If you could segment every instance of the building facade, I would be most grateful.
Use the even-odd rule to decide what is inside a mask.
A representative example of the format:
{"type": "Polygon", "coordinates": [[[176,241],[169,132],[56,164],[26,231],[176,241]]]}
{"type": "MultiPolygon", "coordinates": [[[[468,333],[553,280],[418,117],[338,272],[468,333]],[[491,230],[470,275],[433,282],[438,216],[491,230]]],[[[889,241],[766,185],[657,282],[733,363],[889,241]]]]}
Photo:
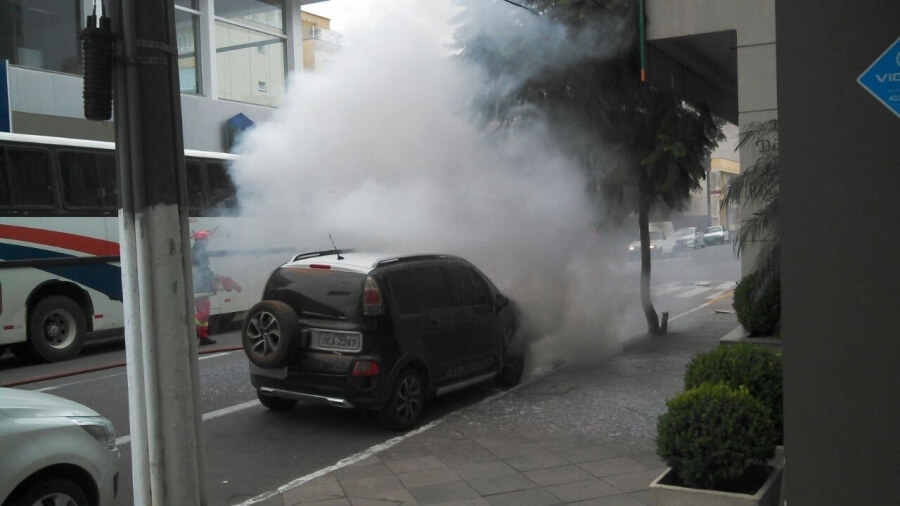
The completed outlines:
{"type": "MultiPolygon", "coordinates": [[[[289,73],[304,71],[304,30],[302,6],[319,0],[174,0],[176,37],[185,148],[224,152],[228,146],[226,121],[240,114],[254,123],[268,120],[285,96],[289,73]]],[[[89,14],[102,15],[102,2],[91,0],[0,0],[0,58],[8,61],[8,102],[12,132],[112,141],[116,137],[112,122],[85,121],[82,106],[83,88],[79,32],[84,29],[89,14]]],[[[328,19],[320,18],[315,23],[327,23],[328,19]]]]}

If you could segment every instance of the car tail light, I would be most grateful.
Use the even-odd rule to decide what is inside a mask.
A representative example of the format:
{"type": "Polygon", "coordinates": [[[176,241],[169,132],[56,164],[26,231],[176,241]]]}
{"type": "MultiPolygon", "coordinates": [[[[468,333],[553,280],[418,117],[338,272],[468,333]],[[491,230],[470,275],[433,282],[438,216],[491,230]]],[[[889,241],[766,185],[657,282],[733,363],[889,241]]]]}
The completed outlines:
{"type": "Polygon", "coordinates": [[[378,363],[373,361],[362,360],[356,362],[353,367],[351,375],[355,377],[364,377],[377,376],[380,372],[378,363]]]}
{"type": "Polygon", "coordinates": [[[313,269],[317,269],[330,270],[331,266],[327,264],[310,264],[309,268],[313,269]]]}
{"type": "Polygon", "coordinates": [[[363,294],[363,314],[367,316],[375,316],[383,314],[383,307],[381,294],[378,285],[374,279],[370,276],[366,278],[363,294]]]}

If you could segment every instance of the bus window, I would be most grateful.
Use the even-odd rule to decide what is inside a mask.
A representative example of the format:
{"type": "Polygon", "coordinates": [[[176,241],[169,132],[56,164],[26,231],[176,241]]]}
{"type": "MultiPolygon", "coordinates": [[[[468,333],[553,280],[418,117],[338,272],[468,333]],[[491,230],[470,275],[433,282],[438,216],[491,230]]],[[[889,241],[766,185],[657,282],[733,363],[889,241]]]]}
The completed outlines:
{"type": "Polygon", "coordinates": [[[12,204],[9,191],[9,179],[7,173],[5,151],[6,150],[0,149],[0,207],[10,207],[12,204]]]}
{"type": "Polygon", "coordinates": [[[206,207],[206,200],[204,195],[204,191],[202,175],[202,167],[199,161],[186,161],[188,205],[190,214],[196,215],[203,212],[206,207]]]}
{"type": "Polygon", "coordinates": [[[86,152],[75,152],[63,151],[59,153],[59,160],[62,186],[63,202],[66,207],[100,208],[100,199],[101,185],[96,164],[95,154],[86,152]]]}
{"type": "Polygon", "coordinates": [[[97,166],[100,179],[100,198],[101,204],[104,209],[115,211],[119,208],[119,188],[117,178],[118,174],[117,171],[115,154],[96,154],[97,166]]]}
{"type": "Polygon", "coordinates": [[[7,148],[8,175],[11,189],[10,193],[16,207],[45,208],[53,208],[56,204],[49,152],[44,150],[7,148]]]}
{"type": "Polygon", "coordinates": [[[211,207],[216,208],[233,209],[237,207],[236,190],[234,185],[227,171],[225,164],[220,162],[207,162],[207,173],[210,190],[211,207]]]}

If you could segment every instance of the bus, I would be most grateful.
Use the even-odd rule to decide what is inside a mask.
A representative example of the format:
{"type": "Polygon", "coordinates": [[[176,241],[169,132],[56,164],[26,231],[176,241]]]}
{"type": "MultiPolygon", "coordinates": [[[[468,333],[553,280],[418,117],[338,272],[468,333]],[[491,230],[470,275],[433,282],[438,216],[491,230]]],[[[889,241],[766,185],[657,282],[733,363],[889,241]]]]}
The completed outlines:
{"type": "MultiPolygon", "coordinates": [[[[86,342],[98,338],[121,336],[124,323],[118,235],[119,188],[114,143],[20,134],[0,133],[0,356],[7,347],[23,360],[49,362],[71,359],[77,356],[86,342]]],[[[297,251],[288,247],[257,250],[242,248],[232,240],[234,232],[249,225],[239,215],[236,189],[228,172],[228,164],[238,156],[225,153],[185,150],[190,232],[208,231],[210,263],[214,272],[231,277],[243,288],[239,291],[220,292],[211,298],[212,326],[226,322],[258,301],[268,274],[297,251]]]]}

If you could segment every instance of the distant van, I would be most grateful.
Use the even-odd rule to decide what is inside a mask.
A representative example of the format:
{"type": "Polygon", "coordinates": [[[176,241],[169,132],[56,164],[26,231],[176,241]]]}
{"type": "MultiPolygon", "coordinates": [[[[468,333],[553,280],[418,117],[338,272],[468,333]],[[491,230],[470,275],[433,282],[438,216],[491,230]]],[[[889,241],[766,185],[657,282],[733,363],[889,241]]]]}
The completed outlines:
{"type": "MultiPolygon", "coordinates": [[[[650,222],[648,226],[650,242],[651,254],[656,256],[673,255],[676,248],[676,239],[674,226],[672,222],[650,222]]],[[[629,256],[633,258],[639,257],[640,253],[640,241],[638,240],[629,244],[628,251],[629,256]]]]}

